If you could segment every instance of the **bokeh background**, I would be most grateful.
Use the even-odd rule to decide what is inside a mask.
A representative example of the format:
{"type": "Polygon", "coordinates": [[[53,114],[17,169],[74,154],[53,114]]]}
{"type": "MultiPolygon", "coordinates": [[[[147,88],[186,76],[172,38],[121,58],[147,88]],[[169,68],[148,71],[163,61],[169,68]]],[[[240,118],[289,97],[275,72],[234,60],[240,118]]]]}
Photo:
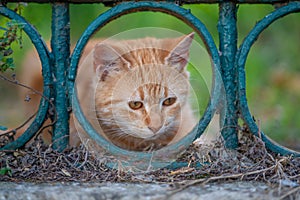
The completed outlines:
{"type": "MultiPolygon", "coordinates": [[[[264,132],[273,139],[278,142],[296,150],[300,150],[300,54],[300,13],[289,15],[277,21],[273,24],[260,36],[250,52],[246,66],[247,90],[247,94],[250,110],[264,132]]],[[[141,12],[126,15],[111,22],[98,32],[95,37],[106,38],[127,30],[145,27],[159,27],[174,30],[186,34],[191,32],[191,28],[176,18],[165,14],[152,12],[141,12]]],[[[22,122],[24,117],[18,105],[21,105],[23,100],[17,95],[17,86],[12,86],[6,82],[0,79],[0,125],[15,126],[22,122]]],[[[74,5],[70,5],[71,27],[71,43],[74,45],[90,22],[100,14],[110,8],[100,4],[78,4],[74,5]]],[[[248,5],[239,5],[237,17],[238,21],[238,32],[239,36],[238,45],[240,45],[243,39],[258,21],[275,9],[272,5],[248,5]]],[[[47,4],[42,4],[28,3],[22,11],[22,15],[32,24],[33,24],[46,42],[51,38],[51,5],[47,4]]],[[[217,29],[219,5],[200,4],[202,5],[185,5],[182,7],[187,8],[205,24],[212,35],[218,46],[218,31],[217,29]]],[[[21,50],[17,44],[14,45],[14,59],[17,67],[16,72],[18,76],[19,66],[27,51],[34,48],[27,37],[23,32],[23,47],[21,50]]],[[[204,59],[203,65],[210,68],[209,59],[208,55],[204,55],[208,58],[204,59]]],[[[200,105],[200,110],[204,110],[208,96],[205,96],[205,103],[200,105]]],[[[2,26],[7,19],[0,15],[0,22],[2,26]]],[[[191,67],[191,74],[193,80],[197,78],[191,67]]],[[[5,73],[8,77],[12,72],[8,72],[5,73]]],[[[209,73],[201,75],[209,77],[209,73]]],[[[8,4],[13,8],[15,4],[8,4]]],[[[200,38],[195,39],[201,43],[200,38]]]]}

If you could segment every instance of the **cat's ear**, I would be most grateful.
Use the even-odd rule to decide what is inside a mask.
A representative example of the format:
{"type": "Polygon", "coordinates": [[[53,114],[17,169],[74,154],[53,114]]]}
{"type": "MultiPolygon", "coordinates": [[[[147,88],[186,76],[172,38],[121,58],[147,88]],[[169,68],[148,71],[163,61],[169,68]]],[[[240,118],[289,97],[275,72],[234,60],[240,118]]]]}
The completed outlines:
{"type": "Polygon", "coordinates": [[[194,32],[191,33],[183,37],[171,51],[167,57],[165,59],[165,63],[171,65],[171,66],[176,68],[179,72],[182,72],[186,66],[188,62],[189,58],[189,53],[190,47],[192,43],[194,36],[194,32]]]}
{"type": "Polygon", "coordinates": [[[117,72],[129,66],[129,63],[123,58],[122,57],[113,46],[105,43],[100,43],[95,46],[94,51],[93,59],[94,69],[97,75],[101,75],[106,69],[105,73],[112,72],[117,72]]]}

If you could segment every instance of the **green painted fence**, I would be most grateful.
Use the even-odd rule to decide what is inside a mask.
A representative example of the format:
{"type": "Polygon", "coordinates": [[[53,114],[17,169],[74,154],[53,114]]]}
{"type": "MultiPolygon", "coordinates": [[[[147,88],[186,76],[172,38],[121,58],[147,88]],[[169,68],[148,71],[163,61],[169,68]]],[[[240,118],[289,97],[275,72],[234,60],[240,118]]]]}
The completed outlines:
{"type": "Polygon", "coordinates": [[[164,156],[170,152],[180,152],[188,146],[204,132],[217,108],[222,108],[221,113],[224,117],[224,124],[221,131],[227,148],[236,148],[238,144],[238,119],[242,118],[253,134],[261,137],[269,150],[284,155],[300,156],[300,153],[286,148],[275,143],[263,133],[255,122],[249,110],[246,95],[245,72],[245,63],[250,49],[257,38],[268,26],[278,19],[292,13],[300,12],[300,1],[266,0],[194,0],[172,1],[126,1],[100,0],[96,1],[90,0],[69,0],[66,4],[65,1],[27,0],[21,2],[52,3],[52,24],[51,53],[39,34],[32,25],[21,16],[6,7],[6,3],[19,1],[9,0],[2,0],[0,7],[0,14],[23,24],[23,30],[28,35],[38,52],[42,65],[42,70],[44,81],[43,95],[38,112],[33,122],[20,138],[4,146],[2,150],[21,148],[30,140],[41,127],[46,118],[48,109],[55,108],[53,131],[53,148],[62,151],[68,145],[69,123],[70,109],[74,112],[80,124],[93,140],[112,154],[136,164],[151,160],[154,166],[159,167],[169,164],[173,167],[183,166],[187,163],[165,163],[164,156]],[[204,114],[200,120],[198,126],[186,137],[177,143],[151,153],[129,151],[116,147],[98,134],[84,116],[79,105],[74,87],[79,59],[84,48],[91,36],[109,22],[126,14],[141,11],[163,12],[177,17],[193,28],[196,33],[201,37],[211,58],[214,77],[211,98],[204,114]],[[72,54],[70,54],[70,32],[69,7],[70,3],[103,3],[112,8],[97,17],[86,29],[78,41],[72,54]],[[253,4],[272,4],[279,3],[283,5],[275,9],[255,25],[238,48],[237,42],[238,38],[237,25],[237,6],[244,3],[253,4]],[[219,19],[218,23],[219,41],[219,48],[215,43],[211,35],[204,24],[188,10],[180,7],[184,4],[201,4],[219,4],[219,19]],[[55,75],[55,81],[53,78],[52,73],[55,75]],[[221,95],[224,91],[226,95],[221,95]]]}

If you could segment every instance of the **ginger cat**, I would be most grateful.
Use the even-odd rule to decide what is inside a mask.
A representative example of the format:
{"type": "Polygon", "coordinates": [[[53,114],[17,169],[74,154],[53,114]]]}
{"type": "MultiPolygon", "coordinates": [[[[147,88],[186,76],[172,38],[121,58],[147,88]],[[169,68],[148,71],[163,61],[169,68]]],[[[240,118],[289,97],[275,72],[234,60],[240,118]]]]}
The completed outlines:
{"type": "MultiPolygon", "coordinates": [[[[123,40],[117,41],[109,40],[105,40],[95,45],[95,40],[87,46],[81,60],[76,81],[76,85],[78,92],[78,98],[84,113],[94,126],[100,126],[96,130],[104,137],[115,145],[128,150],[138,151],[155,150],[178,141],[190,132],[197,123],[190,105],[188,99],[190,87],[189,80],[189,75],[186,69],[189,57],[189,51],[194,35],[194,33],[178,38],[159,39],[153,38],[147,38],[132,40],[123,40]],[[92,51],[88,53],[92,47],[92,51]]],[[[33,80],[31,86],[42,86],[41,77],[27,69],[25,76],[29,80],[33,80]]],[[[76,127],[71,117],[70,130],[70,145],[76,145],[78,138],[76,127]]]]}

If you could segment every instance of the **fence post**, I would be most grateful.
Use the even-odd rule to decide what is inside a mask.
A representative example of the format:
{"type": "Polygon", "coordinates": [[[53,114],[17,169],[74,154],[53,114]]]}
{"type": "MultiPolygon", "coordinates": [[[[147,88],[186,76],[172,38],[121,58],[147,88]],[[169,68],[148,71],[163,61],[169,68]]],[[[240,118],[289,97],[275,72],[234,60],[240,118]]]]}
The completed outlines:
{"type": "Polygon", "coordinates": [[[218,27],[220,43],[219,45],[220,55],[221,68],[221,72],[223,79],[224,84],[224,88],[226,92],[226,98],[224,101],[223,107],[221,111],[221,118],[225,121],[220,123],[223,125],[221,132],[225,142],[225,146],[228,148],[236,148],[238,144],[237,132],[238,122],[238,112],[237,93],[238,89],[237,78],[237,69],[235,65],[235,58],[237,50],[237,37],[236,16],[237,10],[236,3],[232,2],[225,2],[219,4],[219,16],[218,27]]]}
{"type": "Polygon", "coordinates": [[[64,150],[68,144],[69,138],[69,118],[67,89],[66,84],[66,80],[67,68],[69,67],[70,45],[70,32],[69,9],[69,3],[54,3],[52,6],[52,31],[51,44],[53,59],[52,61],[54,90],[53,89],[54,99],[54,104],[56,108],[56,115],[53,119],[55,123],[53,127],[53,137],[52,137],[54,149],[60,151],[64,150]]]}

